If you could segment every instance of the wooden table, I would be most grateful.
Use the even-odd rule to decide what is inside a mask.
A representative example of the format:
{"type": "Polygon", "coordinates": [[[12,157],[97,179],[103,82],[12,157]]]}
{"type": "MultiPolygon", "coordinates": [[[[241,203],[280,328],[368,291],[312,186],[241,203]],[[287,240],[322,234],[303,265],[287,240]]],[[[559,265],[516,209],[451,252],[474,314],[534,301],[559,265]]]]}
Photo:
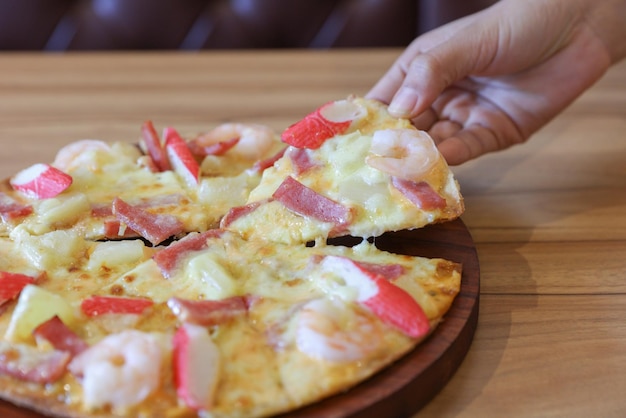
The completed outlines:
{"type": "MultiPolygon", "coordinates": [[[[526,144],[455,168],[468,207],[463,219],[474,237],[481,264],[480,318],[474,341],[463,363],[448,385],[417,416],[494,417],[622,417],[626,410],[626,61],[612,69],[600,82],[526,144]]],[[[316,52],[230,52],[167,54],[0,55],[0,179],[35,162],[50,161],[59,147],[76,139],[137,140],[141,121],[151,119],[159,126],[172,125],[184,132],[203,131],[223,121],[259,122],[281,129],[323,103],[352,93],[364,94],[401,51],[395,50],[316,52]]]]}

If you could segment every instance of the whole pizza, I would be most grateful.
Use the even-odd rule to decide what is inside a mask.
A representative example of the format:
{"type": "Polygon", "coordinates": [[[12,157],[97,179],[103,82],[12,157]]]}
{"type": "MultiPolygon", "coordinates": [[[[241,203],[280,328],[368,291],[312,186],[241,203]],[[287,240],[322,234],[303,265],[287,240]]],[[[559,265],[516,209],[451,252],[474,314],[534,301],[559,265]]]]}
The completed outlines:
{"type": "Polygon", "coordinates": [[[288,412],[354,387],[409,352],[430,335],[447,312],[460,289],[461,266],[453,261],[396,254],[377,249],[374,238],[390,231],[413,229],[458,218],[464,209],[457,182],[430,137],[406,120],[391,117],[383,104],[356,96],[325,104],[279,134],[264,125],[227,123],[197,135],[184,135],[168,126],[159,134],[150,120],[139,128],[138,141],[113,143],[84,139],[60,148],[54,161],[38,163],[19,172],[0,184],[0,398],[45,414],[62,417],[263,417],[288,412]],[[357,237],[355,245],[331,245],[334,237],[357,237]]]}

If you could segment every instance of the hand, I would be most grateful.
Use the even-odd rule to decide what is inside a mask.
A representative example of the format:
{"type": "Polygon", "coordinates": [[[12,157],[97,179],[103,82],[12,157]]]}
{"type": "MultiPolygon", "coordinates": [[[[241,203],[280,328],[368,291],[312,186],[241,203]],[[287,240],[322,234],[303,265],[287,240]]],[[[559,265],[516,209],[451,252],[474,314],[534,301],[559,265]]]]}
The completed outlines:
{"type": "Polygon", "coordinates": [[[448,24],[417,38],[401,55],[389,70],[366,95],[390,104],[389,109],[394,116],[411,118],[416,126],[430,133],[449,164],[456,165],[484,154],[523,142],[560,112],[603,75],[612,63],[622,57],[624,49],[611,49],[611,42],[621,45],[625,35],[623,27],[626,4],[625,0],[501,0],[489,9],[448,24]],[[620,10],[606,10],[609,6],[620,10]]]}

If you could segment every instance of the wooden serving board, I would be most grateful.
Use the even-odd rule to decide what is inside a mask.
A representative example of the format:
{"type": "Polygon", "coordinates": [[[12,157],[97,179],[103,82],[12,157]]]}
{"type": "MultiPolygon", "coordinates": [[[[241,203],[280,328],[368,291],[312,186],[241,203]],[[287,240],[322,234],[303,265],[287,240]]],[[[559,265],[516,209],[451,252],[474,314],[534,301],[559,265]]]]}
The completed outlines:
{"type": "MultiPolygon", "coordinates": [[[[461,290],[443,321],[428,339],[403,358],[365,382],[346,392],[280,417],[317,418],[381,418],[405,418],[415,413],[429,402],[447,383],[463,360],[470,346],[476,328],[478,316],[480,277],[478,258],[471,235],[461,219],[431,226],[418,230],[388,233],[374,240],[377,247],[390,252],[434,258],[439,257],[462,263],[463,267],[461,290]]],[[[28,409],[21,408],[0,399],[0,417],[23,418],[44,418],[41,413],[28,409]]],[[[355,245],[349,238],[334,240],[338,245],[355,245]]]]}

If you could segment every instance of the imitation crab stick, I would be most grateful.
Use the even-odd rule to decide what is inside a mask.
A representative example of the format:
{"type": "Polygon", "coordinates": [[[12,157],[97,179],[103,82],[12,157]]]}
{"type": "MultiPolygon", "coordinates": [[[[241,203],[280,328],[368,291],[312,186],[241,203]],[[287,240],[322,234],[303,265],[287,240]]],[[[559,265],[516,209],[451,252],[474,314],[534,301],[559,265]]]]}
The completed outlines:
{"type": "Polygon", "coordinates": [[[85,299],[81,303],[81,309],[84,314],[88,316],[96,316],[109,313],[126,314],[139,314],[149,307],[153,305],[153,301],[149,299],[141,298],[113,297],[94,295],[85,299]]]}
{"type": "Polygon", "coordinates": [[[326,271],[339,275],[348,285],[357,289],[357,302],[368,308],[384,322],[395,327],[410,337],[419,338],[428,334],[430,327],[429,321],[419,304],[415,301],[411,295],[382,276],[367,269],[350,259],[338,256],[325,256],[321,263],[322,268],[326,271]]]}
{"type": "Polygon", "coordinates": [[[199,165],[193,154],[187,144],[173,128],[168,127],[164,129],[165,148],[171,165],[175,172],[181,176],[189,187],[197,186],[199,181],[200,171],[199,165]]]}
{"type": "Polygon", "coordinates": [[[336,135],[345,133],[349,129],[353,122],[362,119],[367,113],[364,109],[354,102],[347,100],[339,100],[327,103],[286,129],[281,136],[282,141],[297,148],[304,148],[317,149],[328,139],[336,135]]]}
{"type": "Polygon", "coordinates": [[[0,271],[0,305],[1,305],[10,300],[17,298],[22,290],[26,285],[35,283],[36,279],[35,278],[24,274],[0,271]]]}
{"type": "Polygon", "coordinates": [[[71,176],[56,168],[48,164],[38,163],[17,173],[10,181],[11,186],[16,190],[21,192],[32,198],[41,199],[45,199],[54,197],[66,190],[71,185],[73,180],[71,176]]]}
{"type": "Polygon", "coordinates": [[[145,121],[142,126],[141,130],[142,136],[142,140],[147,152],[158,171],[165,171],[171,168],[165,149],[151,121],[145,121]]]}
{"type": "Polygon", "coordinates": [[[178,395],[187,406],[193,409],[200,410],[210,409],[213,401],[213,395],[219,378],[219,350],[212,340],[207,329],[201,326],[187,323],[183,323],[176,332],[173,339],[174,353],[174,378],[178,395]]]}

